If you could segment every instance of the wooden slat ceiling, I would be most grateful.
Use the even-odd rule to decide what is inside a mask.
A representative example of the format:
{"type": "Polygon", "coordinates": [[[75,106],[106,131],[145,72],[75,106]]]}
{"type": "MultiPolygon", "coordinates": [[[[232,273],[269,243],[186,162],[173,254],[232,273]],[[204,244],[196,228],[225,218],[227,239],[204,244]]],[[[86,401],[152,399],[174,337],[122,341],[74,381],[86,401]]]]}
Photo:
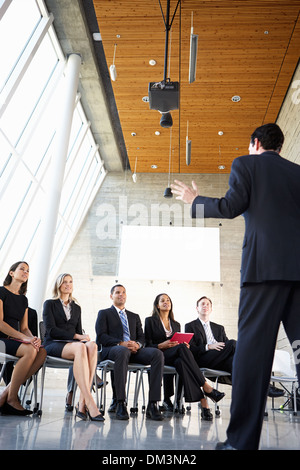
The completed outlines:
{"type": "MultiPolygon", "coordinates": [[[[266,122],[275,122],[299,59],[300,37],[299,0],[182,0],[173,21],[169,43],[170,57],[167,77],[172,81],[180,81],[180,109],[172,112],[173,124],[171,130],[160,126],[160,112],[151,109],[141,98],[148,96],[148,82],[160,82],[164,76],[165,29],[159,1],[127,0],[93,0],[108,67],[113,63],[114,49],[117,78],[112,84],[131,169],[137,172],[167,172],[182,173],[229,173],[233,158],[248,152],[249,136],[256,127],[266,122]],[[196,79],[191,85],[188,80],[190,37],[192,21],[194,33],[198,35],[198,49],[196,79]],[[186,136],[192,141],[191,164],[186,164],[186,136]],[[236,94],[242,98],[238,103],[231,100],[236,94]],[[151,66],[148,60],[155,60],[157,65],[151,66]],[[226,169],[220,170],[219,165],[224,165],[226,169]]],[[[170,6],[172,17],[178,0],[171,0],[170,6]]],[[[167,0],[161,0],[162,11],[166,14],[167,0]]]]}

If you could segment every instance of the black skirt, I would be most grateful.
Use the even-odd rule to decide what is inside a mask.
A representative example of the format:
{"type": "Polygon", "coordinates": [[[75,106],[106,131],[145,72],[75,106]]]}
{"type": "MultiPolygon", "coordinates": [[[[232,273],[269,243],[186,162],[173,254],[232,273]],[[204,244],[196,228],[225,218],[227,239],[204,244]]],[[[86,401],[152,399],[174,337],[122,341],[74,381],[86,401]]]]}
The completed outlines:
{"type": "Polygon", "coordinates": [[[16,356],[17,351],[20,346],[22,343],[18,341],[12,339],[6,338],[0,338],[0,351],[13,356],[16,356]]]}
{"type": "Polygon", "coordinates": [[[51,342],[47,342],[44,347],[45,347],[47,354],[47,355],[61,358],[63,348],[69,342],[59,341],[49,341],[51,342]]]}

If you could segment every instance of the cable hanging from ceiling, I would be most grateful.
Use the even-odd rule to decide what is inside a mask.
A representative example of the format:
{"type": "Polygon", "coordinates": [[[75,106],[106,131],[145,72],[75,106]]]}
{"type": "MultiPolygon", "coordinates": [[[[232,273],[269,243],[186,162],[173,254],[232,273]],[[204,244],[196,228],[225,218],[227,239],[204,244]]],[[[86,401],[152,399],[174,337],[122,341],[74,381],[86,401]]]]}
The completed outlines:
{"type": "Polygon", "coordinates": [[[170,186],[171,173],[172,159],[172,128],[170,128],[170,137],[169,156],[169,164],[168,181],[168,185],[166,189],[165,188],[164,197],[167,198],[172,198],[173,196],[170,186]]]}

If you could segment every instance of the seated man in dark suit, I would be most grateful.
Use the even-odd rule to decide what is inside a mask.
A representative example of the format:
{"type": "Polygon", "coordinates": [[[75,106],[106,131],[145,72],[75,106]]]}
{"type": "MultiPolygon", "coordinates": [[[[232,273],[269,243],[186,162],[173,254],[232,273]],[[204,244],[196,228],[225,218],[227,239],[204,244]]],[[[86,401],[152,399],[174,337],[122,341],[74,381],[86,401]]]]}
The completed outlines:
{"type": "Polygon", "coordinates": [[[144,335],[140,318],[138,314],[125,310],[126,296],[126,291],[124,286],[118,284],[112,287],[110,296],[112,300],[113,304],[110,308],[99,310],[96,322],[96,340],[99,350],[102,346],[101,357],[101,361],[109,359],[115,362],[114,367],[114,380],[113,387],[117,402],[116,415],[116,419],[129,419],[125,401],[126,397],[125,387],[127,378],[128,363],[133,362],[147,365],[151,365],[149,377],[149,401],[146,412],[146,417],[156,420],[162,420],[163,416],[157,406],[157,402],[161,400],[161,387],[163,374],[164,358],[162,351],[151,347],[144,348],[144,335]]]}
{"type": "MultiPolygon", "coordinates": [[[[222,325],[215,323],[209,321],[210,315],[212,311],[212,303],[210,299],[204,296],[199,299],[196,306],[199,318],[185,325],[185,331],[194,334],[190,344],[191,349],[199,366],[208,368],[221,370],[232,373],[232,363],[236,344],[236,340],[229,340],[226,335],[224,327],[222,325]]],[[[227,378],[226,383],[230,383],[227,378]]]]}
{"type": "MultiPolygon", "coordinates": [[[[224,327],[222,325],[209,321],[210,315],[212,311],[212,301],[205,296],[200,298],[197,302],[196,308],[198,312],[199,318],[185,325],[185,332],[194,333],[193,338],[190,343],[192,351],[199,367],[203,367],[220,370],[232,373],[232,365],[236,344],[236,340],[229,340],[226,335],[224,327]]],[[[283,395],[284,391],[270,384],[267,396],[276,398],[283,395]]],[[[231,377],[220,377],[218,382],[222,383],[231,384],[231,377]]]]}

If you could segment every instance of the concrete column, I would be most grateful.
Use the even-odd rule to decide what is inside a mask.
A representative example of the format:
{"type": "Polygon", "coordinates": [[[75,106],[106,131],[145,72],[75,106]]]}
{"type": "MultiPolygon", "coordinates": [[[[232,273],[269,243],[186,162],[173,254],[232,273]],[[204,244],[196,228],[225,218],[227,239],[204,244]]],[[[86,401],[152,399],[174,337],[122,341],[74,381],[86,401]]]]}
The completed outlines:
{"type": "Polygon", "coordinates": [[[68,59],[65,71],[63,91],[57,112],[58,124],[55,139],[55,147],[51,161],[49,175],[47,179],[47,191],[39,236],[39,243],[34,263],[30,267],[29,290],[28,289],[29,306],[37,310],[39,317],[42,315],[42,307],[47,286],[48,274],[51,263],[51,258],[54,240],[64,176],[66,162],[74,108],[78,85],[81,58],[79,54],[71,54],[68,59]]]}

